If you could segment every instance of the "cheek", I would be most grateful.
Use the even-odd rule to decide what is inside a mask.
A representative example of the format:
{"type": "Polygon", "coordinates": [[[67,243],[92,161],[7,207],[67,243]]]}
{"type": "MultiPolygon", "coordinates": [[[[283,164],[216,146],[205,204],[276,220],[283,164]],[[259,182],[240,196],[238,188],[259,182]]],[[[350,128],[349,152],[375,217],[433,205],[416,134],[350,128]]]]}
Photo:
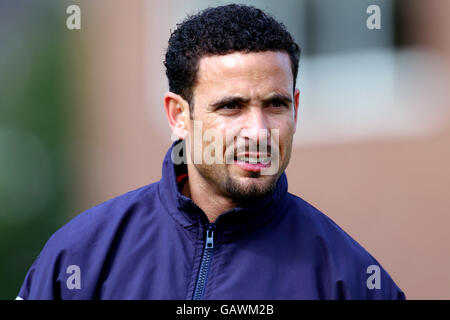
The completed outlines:
{"type": "Polygon", "coordinates": [[[278,129],[280,137],[281,139],[281,136],[286,136],[293,135],[293,134],[295,130],[295,121],[293,117],[286,115],[287,116],[280,117],[276,119],[272,122],[270,127],[274,129],[278,129]]]}
{"type": "MultiPolygon", "coordinates": [[[[239,121],[235,119],[214,118],[212,121],[208,122],[208,123],[206,128],[211,129],[213,129],[221,136],[223,143],[224,148],[227,145],[227,137],[239,136],[241,125],[239,121]]],[[[228,142],[232,142],[233,140],[228,141],[228,142]]]]}
{"type": "Polygon", "coordinates": [[[279,145],[280,151],[282,158],[283,156],[284,158],[291,148],[293,139],[293,136],[295,132],[295,121],[292,119],[285,119],[285,121],[281,122],[281,124],[276,127],[278,130],[279,145]]]}

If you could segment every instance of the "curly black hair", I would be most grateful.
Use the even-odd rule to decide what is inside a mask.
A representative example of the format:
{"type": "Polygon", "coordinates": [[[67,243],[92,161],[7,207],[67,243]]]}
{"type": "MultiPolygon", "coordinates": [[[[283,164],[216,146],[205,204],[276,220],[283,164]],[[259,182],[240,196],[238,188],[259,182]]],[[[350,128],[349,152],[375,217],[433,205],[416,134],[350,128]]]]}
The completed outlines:
{"type": "Polygon", "coordinates": [[[207,55],[223,55],[234,52],[248,52],[279,51],[286,52],[290,58],[294,83],[294,89],[298,70],[300,49],[296,42],[283,24],[261,10],[251,6],[235,4],[230,5],[208,8],[194,15],[187,17],[171,34],[169,41],[164,63],[169,84],[169,91],[181,95],[189,104],[192,116],[193,109],[193,89],[195,85],[197,71],[200,58],[207,55]]]}

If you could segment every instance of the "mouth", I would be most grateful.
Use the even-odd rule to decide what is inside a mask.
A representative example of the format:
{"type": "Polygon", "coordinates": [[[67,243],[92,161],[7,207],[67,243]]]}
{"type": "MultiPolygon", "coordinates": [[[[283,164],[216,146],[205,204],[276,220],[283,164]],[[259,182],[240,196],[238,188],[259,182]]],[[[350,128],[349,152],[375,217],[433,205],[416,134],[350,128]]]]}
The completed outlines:
{"type": "Polygon", "coordinates": [[[246,153],[235,156],[234,163],[243,170],[253,172],[257,172],[261,171],[261,169],[270,167],[271,163],[271,159],[270,155],[266,154],[252,154],[246,153]]]}

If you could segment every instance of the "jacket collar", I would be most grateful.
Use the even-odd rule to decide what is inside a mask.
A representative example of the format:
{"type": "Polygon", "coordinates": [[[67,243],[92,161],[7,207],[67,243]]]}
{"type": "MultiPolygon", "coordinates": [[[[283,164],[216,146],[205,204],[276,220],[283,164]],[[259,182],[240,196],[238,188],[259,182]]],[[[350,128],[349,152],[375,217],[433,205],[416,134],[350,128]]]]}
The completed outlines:
{"type": "MultiPolygon", "coordinates": [[[[166,154],[163,162],[162,173],[162,177],[158,186],[160,199],[163,205],[169,214],[176,222],[186,229],[196,232],[207,224],[208,220],[204,212],[189,198],[181,194],[177,183],[176,178],[180,173],[187,172],[186,164],[175,165],[172,160],[172,152],[175,146],[179,143],[185,143],[179,140],[174,142],[166,154]]],[[[221,214],[216,221],[217,228],[222,230],[224,237],[239,234],[250,231],[267,223],[282,212],[279,207],[282,203],[288,187],[286,175],[283,173],[278,180],[274,192],[257,203],[243,207],[236,207],[228,211],[221,214]]]]}

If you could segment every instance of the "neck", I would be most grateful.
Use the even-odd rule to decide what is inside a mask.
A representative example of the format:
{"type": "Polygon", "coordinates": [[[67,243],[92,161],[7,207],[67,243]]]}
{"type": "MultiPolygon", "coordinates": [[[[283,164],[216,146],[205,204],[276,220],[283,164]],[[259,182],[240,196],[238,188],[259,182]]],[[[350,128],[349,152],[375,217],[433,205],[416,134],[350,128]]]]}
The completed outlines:
{"type": "Polygon", "coordinates": [[[182,189],[182,194],[187,197],[191,198],[194,203],[201,208],[208,218],[209,222],[215,222],[219,215],[237,206],[232,200],[217,193],[212,186],[209,185],[197,171],[189,163],[188,168],[188,174],[189,178],[182,189]]]}

